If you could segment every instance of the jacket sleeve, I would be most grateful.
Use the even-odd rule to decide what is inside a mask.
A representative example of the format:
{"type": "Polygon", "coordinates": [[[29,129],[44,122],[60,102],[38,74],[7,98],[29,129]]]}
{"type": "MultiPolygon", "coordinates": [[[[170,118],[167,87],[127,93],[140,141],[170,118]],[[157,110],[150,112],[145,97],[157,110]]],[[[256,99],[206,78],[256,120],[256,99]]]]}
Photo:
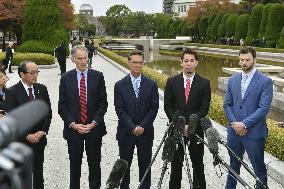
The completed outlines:
{"type": "Polygon", "coordinates": [[[231,83],[231,77],[228,82],[227,90],[224,98],[224,102],[223,105],[224,111],[229,122],[229,123],[236,122],[237,120],[234,114],[233,109],[233,97],[231,83]]]}

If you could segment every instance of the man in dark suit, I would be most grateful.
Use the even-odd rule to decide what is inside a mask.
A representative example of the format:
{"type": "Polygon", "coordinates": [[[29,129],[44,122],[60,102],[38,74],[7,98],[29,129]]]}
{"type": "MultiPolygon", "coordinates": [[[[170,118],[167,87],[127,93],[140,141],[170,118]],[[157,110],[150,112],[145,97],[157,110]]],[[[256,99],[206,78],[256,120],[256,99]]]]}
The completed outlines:
{"type": "Polygon", "coordinates": [[[70,165],[70,189],[80,189],[81,166],[84,148],[84,141],[85,143],[85,147],[89,169],[89,187],[92,189],[99,189],[101,185],[101,166],[100,168],[102,138],[106,133],[104,118],[108,104],[105,83],[103,74],[101,72],[87,69],[88,63],[88,49],[83,46],[79,45],[72,48],[71,52],[72,60],[77,68],[67,72],[61,77],[59,89],[59,93],[58,112],[64,122],[63,138],[67,140],[70,165]]]}
{"type": "Polygon", "coordinates": [[[12,42],[9,42],[9,44],[7,48],[6,47],[6,52],[5,61],[6,59],[4,67],[5,71],[9,66],[9,73],[13,73],[11,68],[13,59],[13,52],[12,48],[13,44],[12,42]]]}
{"type": "MultiPolygon", "coordinates": [[[[207,115],[209,109],[211,97],[210,81],[202,77],[194,71],[198,64],[198,60],[197,53],[191,49],[187,49],[182,53],[181,60],[181,65],[183,69],[183,72],[175,76],[169,78],[167,81],[164,93],[164,108],[170,122],[171,122],[176,111],[181,111],[183,115],[186,119],[188,124],[188,118],[190,114],[197,114],[198,118],[199,119],[207,115]]],[[[204,171],[203,157],[204,153],[204,144],[197,142],[196,138],[189,139],[187,136],[187,129],[191,126],[186,124],[185,131],[185,138],[184,136],[185,143],[189,143],[188,147],[193,169],[193,189],[205,189],[206,185],[204,171]]],[[[184,151],[182,146],[180,143],[175,153],[174,158],[171,164],[171,175],[169,185],[169,189],[177,189],[181,188],[182,170],[184,155],[184,151]]],[[[196,130],[196,134],[203,138],[204,138],[202,127],[198,124],[196,130]]]]}
{"type": "Polygon", "coordinates": [[[47,143],[46,135],[47,135],[51,121],[52,115],[51,106],[48,92],[46,87],[42,84],[36,83],[39,71],[37,65],[33,62],[29,61],[25,61],[20,63],[18,67],[18,73],[21,79],[21,81],[7,89],[6,95],[6,99],[8,106],[10,110],[15,108],[32,100],[37,99],[44,100],[47,104],[50,110],[48,115],[43,121],[36,125],[29,131],[23,136],[22,141],[32,148],[34,153],[33,166],[33,189],[43,189],[44,187],[43,169],[44,157],[44,150],[47,143]]]}
{"type": "MultiPolygon", "coordinates": [[[[139,180],[140,182],[147,168],[151,161],[152,153],[152,148],[154,136],[154,132],[153,123],[158,112],[159,104],[158,88],[155,82],[141,74],[141,70],[144,64],[144,57],[141,51],[135,50],[129,54],[128,63],[131,72],[115,84],[114,91],[114,103],[116,112],[119,120],[118,123],[116,138],[118,141],[120,158],[126,160],[128,163],[128,169],[123,180],[120,189],[129,189],[130,177],[130,167],[132,162],[135,145],[137,147],[137,151],[139,170],[139,180]]],[[[141,188],[144,189],[150,189],[151,183],[151,172],[149,172],[141,188]]]]}
{"type": "Polygon", "coordinates": [[[59,75],[61,75],[65,73],[66,71],[66,60],[67,50],[65,46],[64,47],[64,43],[62,40],[60,44],[57,48],[56,46],[55,52],[55,56],[56,56],[60,67],[60,71],[61,71],[59,75]]]}
{"type": "MultiPolygon", "coordinates": [[[[230,77],[224,101],[224,110],[230,124],[227,128],[228,136],[228,146],[234,151],[236,155],[242,159],[244,152],[247,152],[255,173],[258,178],[265,184],[267,184],[267,172],[264,160],[264,155],[265,139],[268,135],[268,131],[266,123],[266,116],[270,108],[273,95],[273,84],[271,78],[268,77],[262,74],[255,69],[256,57],[256,51],[252,48],[248,47],[240,50],[239,55],[240,62],[239,63],[243,71],[230,77]]],[[[235,189],[237,183],[236,179],[229,173],[227,178],[226,189],[235,189]]],[[[239,175],[240,171],[240,164],[236,158],[234,158],[229,152],[231,166],[239,175]]],[[[260,189],[264,188],[258,182],[255,188],[260,189]]]]}

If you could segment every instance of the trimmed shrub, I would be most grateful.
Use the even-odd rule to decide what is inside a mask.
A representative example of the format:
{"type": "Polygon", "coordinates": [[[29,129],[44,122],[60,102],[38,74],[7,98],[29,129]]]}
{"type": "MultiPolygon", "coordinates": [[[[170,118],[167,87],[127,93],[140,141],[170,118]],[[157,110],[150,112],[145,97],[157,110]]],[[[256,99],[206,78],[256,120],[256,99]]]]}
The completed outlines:
{"type": "MultiPolygon", "coordinates": [[[[55,57],[47,54],[39,53],[22,53],[16,52],[13,58],[13,66],[18,66],[20,62],[27,60],[33,61],[34,62],[38,65],[50,65],[55,63],[55,57]]],[[[0,53],[0,62],[4,62],[3,61],[5,57],[5,53],[0,53]]]]}
{"type": "Polygon", "coordinates": [[[215,18],[212,24],[211,31],[211,36],[215,43],[217,40],[218,32],[218,28],[222,19],[223,16],[224,15],[219,13],[215,18]]]}
{"type": "Polygon", "coordinates": [[[221,38],[225,38],[226,36],[226,22],[227,18],[231,15],[227,13],[228,14],[223,15],[221,22],[218,28],[218,37],[221,38]]]}
{"type": "Polygon", "coordinates": [[[235,32],[235,28],[236,22],[238,18],[239,15],[237,14],[231,14],[226,21],[226,35],[227,37],[231,37],[234,36],[235,32]]]}
{"type": "Polygon", "coordinates": [[[198,23],[198,28],[200,40],[202,40],[202,42],[204,42],[206,35],[208,24],[208,18],[201,18],[198,23]]]}
{"type": "MultiPolygon", "coordinates": [[[[267,119],[267,121],[269,132],[268,138],[266,142],[266,151],[276,157],[283,161],[284,161],[284,131],[283,129],[278,127],[276,122],[270,119],[267,119]]],[[[223,109],[223,97],[219,96],[215,94],[212,94],[211,99],[210,108],[208,114],[209,117],[217,122],[225,127],[228,123],[223,109]]],[[[145,75],[156,81],[159,87],[160,88],[164,90],[165,85],[168,77],[167,76],[160,73],[153,69],[145,67],[143,67],[142,72],[145,75]]],[[[127,62],[127,58],[122,57],[108,50],[103,49],[99,47],[99,51],[103,54],[108,57],[125,67],[128,68],[127,62]]]]}
{"type": "Polygon", "coordinates": [[[235,39],[236,41],[240,41],[240,39],[245,39],[247,34],[248,28],[248,24],[250,16],[247,14],[243,14],[239,16],[236,23],[235,32],[235,39]]]}
{"type": "Polygon", "coordinates": [[[20,52],[37,53],[41,53],[53,55],[54,54],[54,50],[53,48],[48,46],[42,42],[40,41],[31,40],[29,41],[24,42],[21,46],[16,49],[16,52],[20,52]]]}
{"type": "Polygon", "coordinates": [[[265,36],[267,41],[267,47],[276,47],[277,43],[278,42],[281,30],[284,24],[283,19],[284,21],[284,8],[282,4],[279,4],[277,3],[272,5],[269,12],[267,24],[266,28],[266,32],[265,36]]]}
{"type": "Polygon", "coordinates": [[[278,48],[283,49],[284,49],[284,26],[283,26],[281,31],[280,38],[278,44],[278,48]]]}
{"type": "Polygon", "coordinates": [[[212,31],[211,33],[212,29],[212,24],[216,16],[217,15],[211,15],[208,20],[208,25],[206,35],[205,41],[208,42],[212,42],[215,36],[213,36],[211,35],[212,31]]]}
{"type": "Polygon", "coordinates": [[[265,5],[262,11],[262,16],[260,25],[259,29],[258,38],[261,39],[265,36],[267,22],[268,18],[269,12],[270,7],[274,4],[271,3],[269,3],[265,5]]]}
{"type": "Polygon", "coordinates": [[[248,32],[245,40],[245,44],[251,44],[252,40],[257,38],[261,21],[263,8],[264,6],[262,4],[258,4],[254,6],[252,10],[248,26],[248,32]]]}

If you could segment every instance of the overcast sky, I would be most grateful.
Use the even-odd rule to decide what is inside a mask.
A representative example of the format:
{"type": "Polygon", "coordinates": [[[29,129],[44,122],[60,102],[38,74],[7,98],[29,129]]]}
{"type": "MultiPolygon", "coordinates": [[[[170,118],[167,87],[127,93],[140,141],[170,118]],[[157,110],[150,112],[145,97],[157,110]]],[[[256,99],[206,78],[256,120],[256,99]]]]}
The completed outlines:
{"type": "Polygon", "coordinates": [[[80,6],[85,3],[90,4],[93,8],[94,12],[94,16],[100,16],[105,15],[106,11],[112,6],[116,4],[125,4],[130,10],[134,12],[139,11],[143,11],[147,13],[151,13],[162,12],[162,4],[163,0],[71,0],[75,7],[76,12],[78,12],[80,6]]]}

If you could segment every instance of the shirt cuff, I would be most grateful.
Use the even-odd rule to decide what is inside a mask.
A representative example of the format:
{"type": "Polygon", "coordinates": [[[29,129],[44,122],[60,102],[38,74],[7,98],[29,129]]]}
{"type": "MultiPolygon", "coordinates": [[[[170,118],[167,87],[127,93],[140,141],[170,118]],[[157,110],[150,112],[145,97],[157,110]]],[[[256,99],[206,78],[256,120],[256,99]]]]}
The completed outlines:
{"type": "Polygon", "coordinates": [[[73,124],[75,124],[75,122],[72,122],[69,126],[69,128],[72,128],[73,124]]]}

